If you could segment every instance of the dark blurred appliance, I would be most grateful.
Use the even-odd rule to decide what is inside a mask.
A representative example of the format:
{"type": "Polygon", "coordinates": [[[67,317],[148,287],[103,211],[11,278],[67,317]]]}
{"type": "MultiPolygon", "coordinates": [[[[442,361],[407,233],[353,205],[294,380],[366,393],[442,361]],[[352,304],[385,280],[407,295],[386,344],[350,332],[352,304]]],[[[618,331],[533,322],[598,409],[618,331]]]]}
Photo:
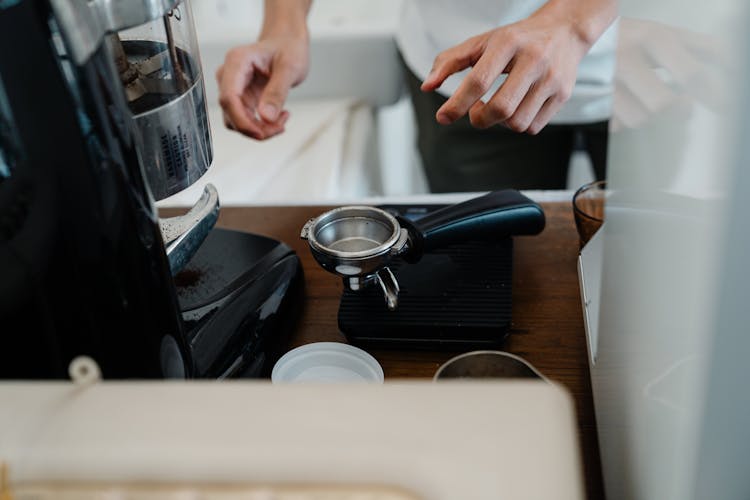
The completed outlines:
{"type": "Polygon", "coordinates": [[[96,363],[104,378],[223,377],[265,375],[278,357],[285,333],[293,323],[301,289],[301,272],[298,259],[287,245],[261,236],[213,228],[219,213],[218,193],[210,184],[197,204],[184,216],[159,220],[154,202],[192,185],[209,167],[212,155],[201,68],[188,0],[0,0],[0,283],[0,378],[66,378],[73,359],[96,363]]]}

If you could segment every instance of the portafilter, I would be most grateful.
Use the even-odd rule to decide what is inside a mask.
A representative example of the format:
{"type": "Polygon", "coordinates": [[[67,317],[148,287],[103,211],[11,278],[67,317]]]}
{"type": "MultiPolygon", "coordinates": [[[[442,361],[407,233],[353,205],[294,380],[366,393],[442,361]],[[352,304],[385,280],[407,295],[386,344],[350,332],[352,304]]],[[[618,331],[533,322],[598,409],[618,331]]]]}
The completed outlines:
{"type": "Polygon", "coordinates": [[[516,190],[497,191],[434,211],[417,220],[411,220],[372,206],[347,206],[336,208],[308,221],[302,229],[300,237],[307,240],[314,258],[326,270],[342,277],[346,288],[355,291],[377,282],[384,294],[388,309],[393,310],[397,307],[399,288],[398,281],[387,265],[397,255],[410,263],[416,263],[425,252],[470,240],[496,240],[515,235],[531,235],[539,233],[545,226],[544,213],[540,206],[516,190]]]}

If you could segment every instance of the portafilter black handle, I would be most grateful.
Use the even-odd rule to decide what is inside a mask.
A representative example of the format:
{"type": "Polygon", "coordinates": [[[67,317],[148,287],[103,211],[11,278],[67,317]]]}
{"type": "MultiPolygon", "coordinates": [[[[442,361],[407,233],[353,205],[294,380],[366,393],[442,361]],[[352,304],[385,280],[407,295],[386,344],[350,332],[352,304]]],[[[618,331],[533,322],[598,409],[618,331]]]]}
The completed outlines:
{"type": "Polygon", "coordinates": [[[541,207],[515,189],[506,189],[497,191],[434,211],[415,221],[398,216],[399,223],[408,230],[410,239],[410,249],[404,257],[407,261],[413,262],[419,259],[424,252],[469,240],[496,240],[515,235],[534,235],[542,231],[545,225],[545,216],[541,207]]]}

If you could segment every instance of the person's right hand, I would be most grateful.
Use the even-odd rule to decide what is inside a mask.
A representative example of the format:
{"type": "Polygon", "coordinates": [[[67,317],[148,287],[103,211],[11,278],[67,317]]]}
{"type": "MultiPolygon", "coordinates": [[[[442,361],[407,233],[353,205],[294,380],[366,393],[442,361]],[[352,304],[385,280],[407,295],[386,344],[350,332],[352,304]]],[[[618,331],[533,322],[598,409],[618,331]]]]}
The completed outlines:
{"type": "Polygon", "coordinates": [[[569,98],[576,82],[578,66],[581,60],[617,15],[617,0],[548,0],[527,18],[491,30],[471,38],[438,54],[431,70],[421,87],[422,91],[429,92],[437,90],[448,77],[465,69],[471,68],[456,90],[438,110],[435,117],[439,124],[449,125],[467,114],[473,127],[483,129],[496,125],[503,125],[517,132],[524,132],[534,135],[541,131],[569,98]],[[482,98],[502,74],[507,77],[486,103],[482,98]]]}
{"type": "Polygon", "coordinates": [[[284,106],[289,90],[303,81],[307,74],[309,63],[309,44],[306,37],[289,37],[267,37],[253,44],[235,47],[227,52],[224,63],[218,70],[216,75],[219,85],[219,101],[223,110],[225,125],[229,128],[256,139],[267,139],[284,131],[284,127],[289,115],[284,106]]]}

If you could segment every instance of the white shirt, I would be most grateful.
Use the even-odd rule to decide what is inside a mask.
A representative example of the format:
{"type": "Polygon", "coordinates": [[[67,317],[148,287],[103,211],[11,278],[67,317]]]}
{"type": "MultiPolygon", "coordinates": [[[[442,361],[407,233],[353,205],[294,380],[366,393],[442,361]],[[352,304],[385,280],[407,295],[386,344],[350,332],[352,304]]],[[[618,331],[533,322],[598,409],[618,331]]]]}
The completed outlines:
{"type": "MultiPolygon", "coordinates": [[[[539,0],[405,0],[403,13],[397,36],[397,43],[407,65],[418,78],[425,79],[437,54],[472,37],[497,27],[519,21],[529,16],[547,1],[539,0]]],[[[570,98],[550,122],[558,124],[590,123],[608,119],[611,113],[612,87],[616,41],[616,22],[600,37],[580,63],[576,83],[570,98]]],[[[469,69],[448,78],[437,91],[444,95],[451,96],[469,69]]],[[[485,101],[494,93],[504,80],[503,75],[484,97],[485,101]]]]}

